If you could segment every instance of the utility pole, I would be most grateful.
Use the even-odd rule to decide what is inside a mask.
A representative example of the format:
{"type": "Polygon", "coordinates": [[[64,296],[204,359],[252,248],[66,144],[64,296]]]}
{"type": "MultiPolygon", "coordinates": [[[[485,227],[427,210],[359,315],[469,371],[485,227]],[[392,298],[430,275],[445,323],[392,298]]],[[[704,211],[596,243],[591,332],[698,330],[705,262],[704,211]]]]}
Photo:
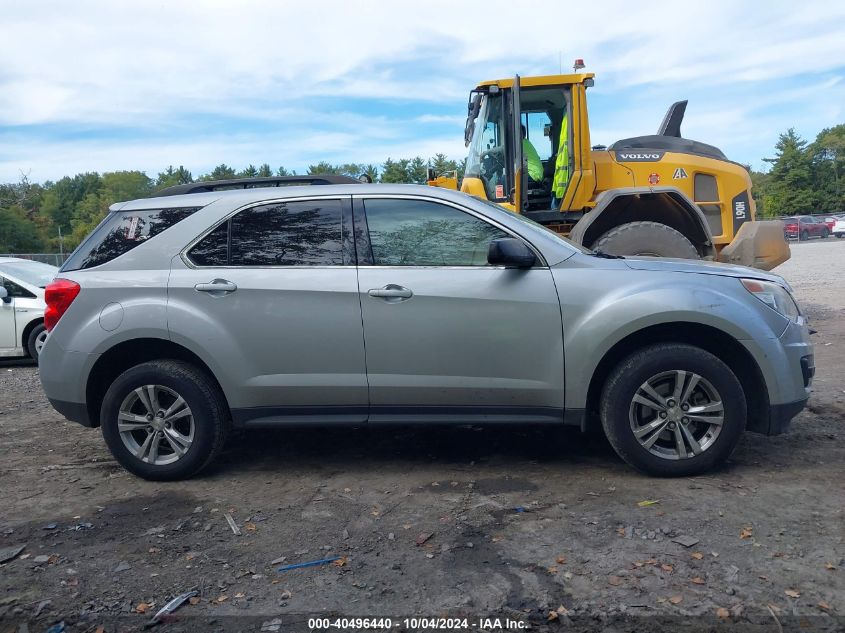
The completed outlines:
{"type": "Polygon", "coordinates": [[[63,238],[62,235],[61,228],[59,225],[58,230],[59,243],[60,251],[60,258],[62,261],[59,263],[63,263],[63,238]]]}

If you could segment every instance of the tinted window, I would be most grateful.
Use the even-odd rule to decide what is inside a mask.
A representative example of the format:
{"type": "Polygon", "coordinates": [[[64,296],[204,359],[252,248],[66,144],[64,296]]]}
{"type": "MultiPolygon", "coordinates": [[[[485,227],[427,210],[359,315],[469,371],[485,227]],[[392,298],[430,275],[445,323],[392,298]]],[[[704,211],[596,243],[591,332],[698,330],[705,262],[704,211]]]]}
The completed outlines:
{"type": "Polygon", "coordinates": [[[486,266],[489,243],[494,239],[508,236],[505,232],[469,214],[445,205],[422,200],[372,199],[365,202],[367,222],[375,265],[404,266],[486,266]]]}
{"type": "Polygon", "coordinates": [[[189,257],[197,266],[286,266],[343,265],[343,258],[341,236],[341,203],[337,199],[266,204],[240,212],[229,221],[218,227],[189,251],[189,257]]]}
{"type": "Polygon", "coordinates": [[[35,295],[21,286],[7,279],[0,277],[0,284],[5,287],[10,297],[23,298],[35,298],[35,295]]]}
{"type": "Polygon", "coordinates": [[[89,268],[106,263],[127,252],[189,216],[196,211],[198,207],[185,208],[153,209],[110,213],[103,221],[77,249],[61,269],[66,271],[89,268]]]}
{"type": "Polygon", "coordinates": [[[224,266],[228,265],[228,246],[229,222],[227,221],[216,228],[192,248],[188,254],[193,263],[199,266],[224,266]]]}

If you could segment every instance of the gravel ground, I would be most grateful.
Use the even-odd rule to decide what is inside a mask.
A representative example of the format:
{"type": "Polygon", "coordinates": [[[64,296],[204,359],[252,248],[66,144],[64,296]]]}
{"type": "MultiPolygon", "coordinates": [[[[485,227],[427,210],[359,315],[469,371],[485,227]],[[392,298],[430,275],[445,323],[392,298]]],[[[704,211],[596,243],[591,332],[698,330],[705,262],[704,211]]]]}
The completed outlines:
{"type": "Polygon", "coordinates": [[[42,631],[59,622],[73,632],[142,630],[151,615],[173,597],[194,587],[200,594],[159,630],[303,631],[307,614],[351,616],[437,616],[468,617],[467,630],[481,629],[480,617],[510,618],[537,630],[679,631],[718,630],[775,631],[841,631],[845,625],[845,429],[843,278],[836,271],[845,256],[845,240],[793,245],[793,259],[776,270],[791,282],[815,329],[817,375],[813,397],[788,434],[771,439],[747,434],[726,467],[701,478],[648,479],[622,464],[601,436],[582,436],[571,429],[462,429],[265,431],[233,439],[217,467],[192,481],[168,484],[145,482],[127,474],[112,461],[99,433],[62,420],[45,402],[34,366],[7,362],[0,369],[0,549],[24,546],[22,553],[0,567],[0,632],[42,631]],[[339,563],[281,572],[277,566],[337,556],[339,563]],[[225,517],[228,512],[241,533],[234,534],[225,517]]]}
{"type": "Polygon", "coordinates": [[[794,288],[803,305],[821,305],[828,309],[845,310],[845,284],[839,279],[845,262],[845,239],[831,238],[824,240],[811,240],[807,242],[790,242],[792,258],[778,267],[774,272],[786,278],[794,288]]]}

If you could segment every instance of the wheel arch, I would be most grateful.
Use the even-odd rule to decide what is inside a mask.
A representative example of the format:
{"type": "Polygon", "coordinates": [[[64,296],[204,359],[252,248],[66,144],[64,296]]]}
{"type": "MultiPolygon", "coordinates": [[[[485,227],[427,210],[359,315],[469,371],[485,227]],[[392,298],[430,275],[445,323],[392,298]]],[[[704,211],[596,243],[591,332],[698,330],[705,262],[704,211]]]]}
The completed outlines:
{"type": "Polygon", "coordinates": [[[616,343],[607,351],[594,369],[587,391],[585,422],[591,426],[596,425],[600,398],[605,383],[612,370],[626,357],[638,350],[659,343],[679,343],[691,345],[712,353],[730,367],[743,387],[746,397],[749,430],[753,430],[754,421],[768,420],[769,410],[769,398],[763,373],[750,352],[735,338],[722,330],[705,324],[682,322],[670,322],[648,327],[629,334],[616,343]]]}
{"type": "Polygon", "coordinates": [[[629,187],[605,191],[598,196],[596,206],[582,217],[573,228],[569,236],[574,242],[590,247],[603,234],[612,229],[623,224],[639,221],[652,221],[667,225],[676,230],[689,239],[701,257],[711,257],[715,255],[711,232],[704,215],[700,209],[686,194],[674,187],[629,187]]]}
{"type": "Polygon", "coordinates": [[[166,359],[180,360],[190,363],[206,374],[219,389],[228,410],[228,403],[224,392],[213,371],[199,356],[187,348],[172,341],[156,338],[137,338],[118,343],[100,355],[89,373],[86,385],[86,401],[89,418],[92,427],[99,427],[100,410],[105,394],[115,378],[128,369],[144,362],[166,359]]]}

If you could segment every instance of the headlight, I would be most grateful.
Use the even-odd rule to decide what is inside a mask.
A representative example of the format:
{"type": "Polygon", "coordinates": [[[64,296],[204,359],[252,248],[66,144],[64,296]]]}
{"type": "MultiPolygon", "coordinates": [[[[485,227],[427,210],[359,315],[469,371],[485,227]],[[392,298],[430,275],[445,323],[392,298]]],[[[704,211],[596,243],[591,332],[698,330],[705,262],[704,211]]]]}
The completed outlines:
{"type": "Polygon", "coordinates": [[[791,295],[785,288],[778,284],[754,279],[741,279],[743,286],[756,297],[771,308],[787,318],[793,320],[797,320],[800,314],[800,310],[791,295]]]}

